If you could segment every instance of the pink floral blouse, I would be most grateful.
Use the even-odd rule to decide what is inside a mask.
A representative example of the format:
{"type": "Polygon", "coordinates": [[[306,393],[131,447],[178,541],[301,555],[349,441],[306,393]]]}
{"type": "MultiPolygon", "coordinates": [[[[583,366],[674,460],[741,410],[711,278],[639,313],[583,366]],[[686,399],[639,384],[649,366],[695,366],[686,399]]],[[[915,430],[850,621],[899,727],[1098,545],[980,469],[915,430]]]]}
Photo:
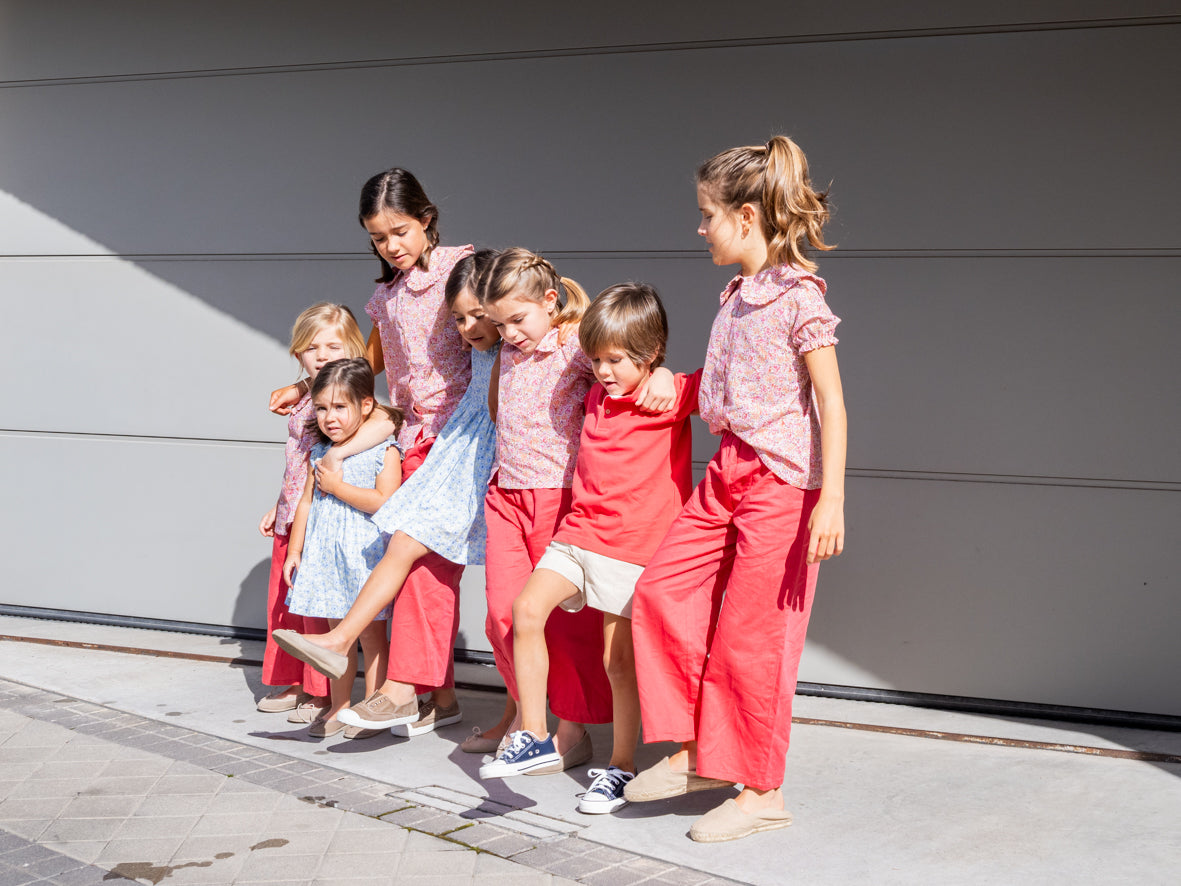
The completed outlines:
{"type": "Polygon", "coordinates": [[[572,484],[578,446],[585,409],[585,397],[594,379],[591,361],[581,350],[576,332],[570,332],[564,343],[559,344],[559,330],[554,328],[544,337],[530,356],[506,344],[502,347],[497,420],[497,484],[503,488],[569,488],[572,484]]]}
{"type": "Polygon", "coordinates": [[[286,464],[281,492],[276,507],[275,533],[288,536],[299,500],[304,491],[307,474],[307,455],[318,440],[316,433],[307,431],[308,423],[315,413],[310,394],[305,394],[295,406],[289,416],[288,427],[289,434],[285,448],[286,464]]]}
{"type": "Polygon", "coordinates": [[[379,331],[391,403],[405,410],[405,422],[397,441],[404,451],[412,446],[421,434],[425,439],[437,435],[459,404],[471,378],[470,353],[456,329],[445,303],[445,283],[456,262],[473,252],[471,245],[458,247],[437,247],[431,252],[430,270],[424,271],[417,267],[398,274],[390,284],[380,284],[364,309],[379,331]]]}
{"type": "Polygon", "coordinates": [[[835,328],[839,321],[824,301],[826,285],[822,279],[786,264],[763,270],[751,277],[736,276],[721,294],[721,307],[712,327],[699,396],[700,414],[716,435],[729,430],[756,450],[761,460],[777,476],[797,488],[818,489],[822,481],[819,421],[812,399],[812,386],[803,355],[813,349],[836,344],[835,328]]]}

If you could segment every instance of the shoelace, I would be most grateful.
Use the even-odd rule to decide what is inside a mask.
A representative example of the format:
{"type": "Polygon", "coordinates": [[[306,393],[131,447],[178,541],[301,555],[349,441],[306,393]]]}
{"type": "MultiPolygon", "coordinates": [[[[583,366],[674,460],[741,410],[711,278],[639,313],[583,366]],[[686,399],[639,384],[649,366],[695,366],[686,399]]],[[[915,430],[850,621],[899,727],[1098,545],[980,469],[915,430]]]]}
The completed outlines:
{"type": "Polygon", "coordinates": [[[626,783],[631,780],[630,774],[616,767],[611,767],[607,769],[589,769],[588,774],[593,780],[587,791],[588,794],[599,793],[612,797],[618,796],[626,783]]]}
{"type": "Polygon", "coordinates": [[[509,759],[518,754],[527,747],[531,738],[529,734],[522,730],[512,734],[510,743],[501,753],[502,758],[509,759]]]}

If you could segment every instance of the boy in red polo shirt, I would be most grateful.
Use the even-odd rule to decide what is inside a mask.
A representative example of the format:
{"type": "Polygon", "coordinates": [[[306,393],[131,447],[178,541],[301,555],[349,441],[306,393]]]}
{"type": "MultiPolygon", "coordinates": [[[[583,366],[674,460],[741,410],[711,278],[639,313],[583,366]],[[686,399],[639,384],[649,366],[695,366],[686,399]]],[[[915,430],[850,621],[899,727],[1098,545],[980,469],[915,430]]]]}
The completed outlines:
{"type": "Polygon", "coordinates": [[[701,373],[674,376],[677,396],[671,411],[650,415],[638,410],[634,396],[664,359],[668,329],[665,311],[654,288],[631,282],[609,287],[594,300],[578,328],[581,347],[591,359],[598,383],[588,391],[572,492],[572,506],[513,607],[514,653],[522,726],[497,757],[479,770],[482,779],[550,770],[559,758],[547,729],[545,697],[549,666],[543,627],[556,606],[573,612],[587,606],[603,612],[606,669],[613,695],[613,754],[608,768],[589,770],[593,781],[579,803],[580,812],[607,813],[624,806],[623,787],[634,775],[634,754],[641,726],[631,630],[631,604],[635,583],[692,490],[690,415],[696,411],[701,373]]]}

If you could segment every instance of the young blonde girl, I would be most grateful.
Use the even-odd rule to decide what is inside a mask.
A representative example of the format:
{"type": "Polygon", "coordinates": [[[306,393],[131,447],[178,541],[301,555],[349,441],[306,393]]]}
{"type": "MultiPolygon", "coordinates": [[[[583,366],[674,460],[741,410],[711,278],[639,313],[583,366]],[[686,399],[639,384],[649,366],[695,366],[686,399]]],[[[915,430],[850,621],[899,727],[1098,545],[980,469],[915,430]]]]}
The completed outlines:
{"type": "MultiPolygon", "coordinates": [[[[391,403],[401,408],[406,418],[398,437],[404,453],[402,468],[406,479],[422,464],[438,435],[458,406],[472,378],[469,353],[445,306],[445,283],[456,263],[473,252],[471,245],[452,247],[440,245],[439,211],[413,173],[395,166],[368,179],[361,190],[358,219],[368,235],[370,249],[379,260],[381,273],[365,311],[374,324],[366,349],[375,374],[385,370],[391,403]]],[[[424,723],[429,722],[435,703],[445,708],[454,705],[453,664],[448,646],[443,677],[436,676],[435,632],[458,631],[458,595],[463,566],[432,552],[417,561],[404,584],[390,623],[391,636],[402,641],[391,645],[386,683],[356,707],[360,715],[379,723],[395,707],[386,691],[396,692],[399,685],[415,685],[419,692],[433,691],[432,701],[424,704],[424,723]],[[420,630],[424,623],[435,627],[430,633],[420,630]]],[[[342,448],[344,455],[378,444],[390,431],[388,425],[367,425],[351,448],[342,448]]],[[[271,407],[281,410],[298,395],[289,388],[274,392],[271,407]]],[[[318,471],[323,475],[335,471],[338,466],[331,452],[318,471]]]]}
{"type": "MultiPolygon", "coordinates": [[[[322,489],[310,471],[292,525],[284,576],[291,588],[287,605],[294,614],[328,619],[330,624],[344,617],[384,550],[381,534],[369,518],[401,484],[401,458],[396,446],[385,442],[343,460],[343,476],[330,493],[322,489]]],[[[321,459],[329,446],[349,444],[375,409],[385,410],[396,427],[401,422],[400,410],[375,404],[372,371],[365,358],[331,361],[318,372],[311,390],[315,426],[320,438],[308,454],[309,461],[321,459]]],[[[349,650],[347,671],[330,683],[331,706],[310,725],[311,736],[328,737],[345,728],[336,715],[349,704],[356,664],[355,647],[349,650]]],[[[385,668],[385,618],[371,622],[359,637],[365,656],[366,692],[372,692],[385,668]]]]}
{"type": "Polygon", "coordinates": [[[590,770],[591,784],[579,802],[580,812],[609,813],[624,805],[623,788],[634,776],[634,753],[641,727],[630,619],[635,582],[692,489],[692,444],[689,418],[696,409],[700,374],[674,377],[677,398],[673,410],[653,415],[639,410],[634,395],[663,361],[669,329],[665,312],[655,289],[639,283],[615,285],[601,293],[586,312],[579,330],[582,347],[591,360],[598,383],[588,392],[574,479],[572,505],[513,607],[514,654],[523,725],[487,772],[512,775],[548,765],[558,758],[546,727],[545,700],[548,659],[543,627],[556,606],[572,612],[585,606],[600,613],[605,650],[604,662],[613,698],[613,749],[609,766],[590,770]]]}
{"type": "MultiPolygon", "coordinates": [[[[446,283],[446,303],[471,355],[473,378],[459,407],[441,432],[428,458],[372,518],[376,526],[391,537],[381,562],[377,565],[344,619],[328,632],[275,631],[274,639],[281,647],[331,677],[340,676],[347,667],[346,653],[374,617],[394,600],[415,563],[433,551],[456,563],[483,564],[485,545],[483,502],[495,449],[495,429],[489,413],[489,383],[501,340],[476,299],[477,280],[496,254],[489,249],[459,260],[446,283]]],[[[415,685],[387,681],[379,691],[394,704],[386,714],[358,707],[340,713],[342,722],[365,728],[391,727],[398,734],[415,735],[460,721],[462,715],[453,697],[418,707],[415,685]]],[[[456,622],[424,620],[412,636],[391,636],[392,651],[414,646],[430,650],[419,666],[430,671],[427,681],[441,686],[451,662],[456,622]]]]}
{"type": "MultiPolygon", "coordinates": [[[[318,709],[326,704],[328,684],[324,676],[285,653],[270,638],[275,629],[314,632],[328,629],[323,619],[305,619],[289,612],[286,605],[288,587],[282,576],[291,524],[306,481],[307,455],[318,436],[307,427],[312,414],[311,395],[305,393],[290,412],[285,453],[286,464],[278,503],[260,520],[259,531],[263,536],[273,538],[271,566],[268,585],[268,632],[262,672],[263,685],[286,687],[259,700],[258,709],[265,712],[288,712],[304,705],[318,709]]],[[[323,302],[307,308],[297,318],[292,329],[289,352],[298,360],[310,383],[324,364],[340,358],[365,356],[365,343],[352,312],[345,306],[323,302]]]]}
{"type": "MultiPolygon", "coordinates": [[[[593,367],[579,346],[577,327],[590,299],[575,281],[559,276],[549,261],[525,249],[511,248],[499,254],[481,286],[481,302],[504,340],[499,366],[499,397],[497,411],[497,467],[484,504],[488,530],[486,566],[487,610],[486,632],[511,699],[519,699],[513,659],[512,607],[570,505],[575,462],[586,394],[594,379],[593,367]]],[[[592,755],[590,739],[582,724],[608,722],[612,714],[610,688],[602,666],[602,622],[597,613],[585,609],[577,613],[555,612],[546,623],[545,634],[550,655],[547,688],[551,709],[560,721],[553,737],[555,762],[529,770],[531,774],[560,771],[585,762],[592,755]]],[[[499,724],[473,739],[484,739],[486,750],[493,751],[513,725],[509,709],[499,724]]],[[[664,387],[647,397],[663,409],[673,399],[668,379],[661,379],[664,387]]],[[[495,760],[492,771],[481,770],[481,777],[496,777],[495,760]]]]}
{"type": "Polygon", "coordinates": [[[781,791],[791,723],[791,708],[819,562],[842,552],[846,418],[835,350],[837,321],[824,300],[825,286],[804,248],[828,249],[820,234],[827,215],[824,196],[812,189],[803,152],[789,139],[778,136],[763,146],[733,148],[710,159],[697,172],[700,229],[716,265],[738,264],[741,273],[725,288],[709,341],[699,399],[701,415],[723,439],[706,475],[668,532],[635,589],[633,626],[645,740],[682,742],[681,750],[640,774],[624,788],[629,802],[648,801],[741,782],[744,790],[695,822],[689,836],[704,843],[729,840],[791,824],[781,791]]]}

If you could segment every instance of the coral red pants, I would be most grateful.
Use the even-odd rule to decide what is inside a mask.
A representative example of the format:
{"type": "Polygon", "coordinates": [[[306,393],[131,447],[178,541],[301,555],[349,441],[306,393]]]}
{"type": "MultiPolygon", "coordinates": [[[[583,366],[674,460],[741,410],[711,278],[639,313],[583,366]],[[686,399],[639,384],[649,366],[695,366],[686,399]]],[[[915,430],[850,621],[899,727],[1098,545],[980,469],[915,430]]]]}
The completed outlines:
{"type": "Polygon", "coordinates": [[[325,619],[300,616],[289,612],[286,603],[288,588],[282,573],[288,547],[288,536],[276,532],[273,541],[271,566],[268,583],[268,627],[262,674],[262,684],[270,686],[302,685],[304,691],[319,697],[328,696],[328,680],[314,669],[281,650],[271,639],[271,632],[278,629],[288,629],[303,633],[323,633],[330,629],[325,619]]]}
{"type": "MultiPolygon", "coordinates": [[[[459,624],[459,588],[464,567],[431,552],[417,562],[410,572],[394,604],[390,620],[390,650],[387,678],[401,683],[414,684],[419,694],[441,687],[454,686],[453,650],[459,624]]],[[[423,463],[436,438],[420,440],[404,454],[402,464],[403,482],[423,463]]]]}
{"type": "MultiPolygon", "coordinates": [[[[513,699],[519,698],[514,672],[512,604],[525,585],[570,505],[571,489],[504,489],[493,482],[484,501],[488,529],[486,563],[487,613],[486,632],[493,649],[497,667],[513,699]]],[[[611,692],[603,664],[603,625],[601,612],[587,607],[575,614],[556,608],[548,620],[545,631],[549,660],[548,694],[551,711],[561,719],[581,723],[603,723],[612,720],[611,692]]]]}
{"type": "Polygon", "coordinates": [[[817,565],[807,565],[808,519],[820,492],[793,488],[770,472],[749,445],[727,433],[705,476],[668,532],[637,585],[634,599],[633,630],[645,741],[698,741],[697,771],[704,776],[735,781],[764,791],[782,784],[790,733],[792,701],[815,588],[817,565]]]}

